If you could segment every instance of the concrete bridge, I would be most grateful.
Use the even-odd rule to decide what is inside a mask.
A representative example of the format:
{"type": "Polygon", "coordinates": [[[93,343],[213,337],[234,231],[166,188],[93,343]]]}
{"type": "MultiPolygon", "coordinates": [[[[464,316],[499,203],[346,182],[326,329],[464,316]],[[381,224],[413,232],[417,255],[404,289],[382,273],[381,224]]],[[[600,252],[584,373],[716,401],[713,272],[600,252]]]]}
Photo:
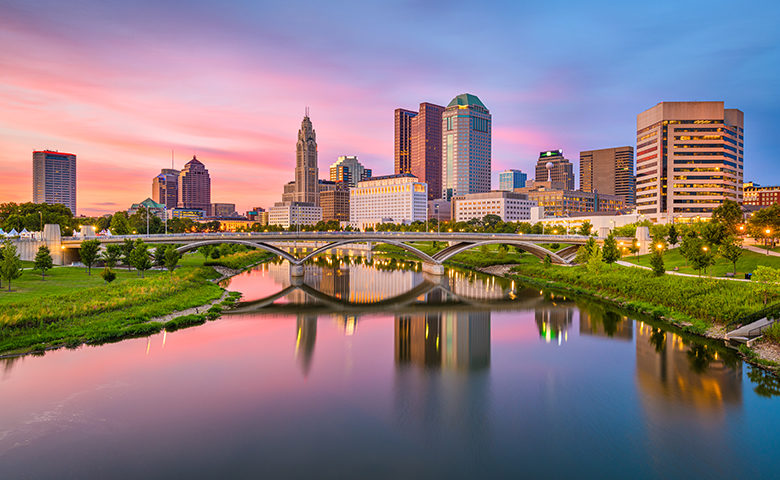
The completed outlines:
{"type": "Polygon", "coordinates": [[[32,260],[40,244],[46,244],[52,253],[55,264],[65,264],[76,259],[76,251],[84,240],[97,239],[102,244],[121,244],[127,239],[140,239],[149,244],[176,244],[181,254],[203,246],[226,243],[240,244],[270,252],[290,262],[292,276],[303,276],[303,264],[314,257],[340,247],[358,244],[366,244],[369,251],[377,244],[394,245],[410,253],[422,261],[424,271],[436,275],[444,275],[443,263],[459,253],[486,245],[510,245],[543,259],[548,255],[554,264],[570,264],[576,255],[577,249],[587,241],[589,237],[580,235],[547,235],[510,233],[416,232],[260,232],[190,233],[158,235],[91,236],[75,237],[61,237],[58,225],[45,225],[43,240],[16,240],[23,260],[32,260]],[[447,242],[446,248],[432,254],[425,253],[409,243],[430,241],[447,242]],[[554,252],[540,245],[552,243],[567,245],[564,249],[554,252]],[[306,248],[302,256],[298,255],[298,243],[315,244],[313,248],[306,248]]]}

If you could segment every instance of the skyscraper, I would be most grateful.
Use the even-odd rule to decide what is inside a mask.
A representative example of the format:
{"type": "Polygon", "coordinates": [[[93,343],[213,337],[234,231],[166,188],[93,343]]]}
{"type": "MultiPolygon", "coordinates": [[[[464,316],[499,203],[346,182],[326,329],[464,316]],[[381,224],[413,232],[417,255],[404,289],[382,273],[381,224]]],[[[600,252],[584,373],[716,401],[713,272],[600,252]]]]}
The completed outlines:
{"type": "Polygon", "coordinates": [[[535,182],[546,181],[560,183],[565,190],[575,190],[575,183],[573,170],[573,166],[570,161],[563,156],[562,149],[541,152],[535,169],[535,182]]]}
{"type": "Polygon", "coordinates": [[[491,116],[489,111],[476,95],[462,94],[453,98],[444,111],[442,121],[442,197],[448,201],[453,195],[486,192],[491,190],[491,116]]]}
{"type": "Polygon", "coordinates": [[[186,163],[178,178],[178,208],[199,209],[206,213],[209,211],[211,205],[210,186],[210,176],[204,164],[197,160],[196,156],[193,156],[192,160],[186,163]]]}
{"type": "Polygon", "coordinates": [[[45,150],[33,152],[33,203],[62,204],[70,209],[74,216],[76,215],[76,155],[67,153],[45,150]]]}
{"type": "Polygon", "coordinates": [[[394,174],[410,173],[411,169],[411,119],[417,115],[416,112],[399,108],[394,111],[394,174]]]}
{"type": "Polygon", "coordinates": [[[587,192],[597,192],[603,194],[623,196],[628,205],[633,205],[635,201],[633,147],[625,146],[580,152],[580,190],[587,192]]]}
{"type": "Polygon", "coordinates": [[[508,191],[512,191],[516,188],[522,188],[526,186],[527,176],[524,172],[514,169],[509,169],[499,173],[499,190],[508,191]]]}
{"type": "Polygon", "coordinates": [[[442,163],[442,115],[445,107],[425,102],[420,104],[418,114],[411,118],[410,167],[410,172],[422,182],[427,183],[429,199],[440,198],[442,190],[441,185],[442,163]]]}
{"type": "Polygon", "coordinates": [[[309,117],[307,108],[306,114],[303,119],[298,134],[298,139],[296,149],[295,190],[293,197],[293,201],[298,202],[306,202],[315,205],[319,205],[318,177],[317,148],[316,134],[309,117]]]}
{"type": "Polygon", "coordinates": [[[152,198],[155,202],[166,205],[168,209],[176,208],[178,204],[178,178],[181,171],[173,169],[162,169],[160,174],[154,177],[152,183],[152,198]]]}
{"type": "Polygon", "coordinates": [[[330,166],[330,180],[333,182],[343,182],[351,187],[355,187],[358,182],[371,178],[372,170],[364,167],[358,160],[358,156],[339,156],[337,161],[330,166]]]}
{"type": "Polygon", "coordinates": [[[700,216],[711,216],[713,209],[727,199],[742,203],[743,197],[743,157],[744,113],[737,109],[725,109],[722,101],[700,102],[663,102],[637,115],[637,141],[636,202],[639,212],[658,222],[672,222],[676,220],[700,216]]]}

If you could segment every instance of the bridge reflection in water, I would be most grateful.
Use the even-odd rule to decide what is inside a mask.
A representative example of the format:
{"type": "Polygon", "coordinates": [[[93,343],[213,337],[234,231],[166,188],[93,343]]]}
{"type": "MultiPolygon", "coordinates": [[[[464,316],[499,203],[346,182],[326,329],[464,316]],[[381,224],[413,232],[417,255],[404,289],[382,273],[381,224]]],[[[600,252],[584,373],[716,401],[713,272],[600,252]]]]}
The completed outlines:
{"type": "Polygon", "coordinates": [[[491,355],[491,316],[506,311],[531,311],[541,342],[562,346],[576,337],[635,343],[637,384],[643,393],[642,402],[664,406],[671,398],[714,412],[741,402],[741,363],[727,352],[629,318],[623,314],[601,303],[572,298],[562,294],[519,287],[504,279],[466,272],[450,271],[444,276],[428,276],[419,270],[414,262],[403,263],[377,259],[370,266],[358,261],[335,259],[308,267],[300,282],[290,283],[287,263],[271,263],[258,267],[256,273],[269,276],[280,290],[274,294],[250,299],[229,315],[294,314],[296,319],[295,355],[304,374],[308,376],[314,357],[318,318],[330,318],[345,335],[357,335],[361,317],[391,314],[394,319],[394,360],[398,368],[419,367],[425,369],[472,371],[489,368],[491,355]]]}

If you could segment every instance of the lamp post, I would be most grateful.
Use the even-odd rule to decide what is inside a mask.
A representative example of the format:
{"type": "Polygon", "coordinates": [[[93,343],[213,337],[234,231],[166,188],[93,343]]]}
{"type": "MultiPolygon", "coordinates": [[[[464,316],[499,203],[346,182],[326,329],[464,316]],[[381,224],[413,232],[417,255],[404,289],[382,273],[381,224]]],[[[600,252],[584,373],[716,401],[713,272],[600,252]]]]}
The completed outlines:
{"type": "Polygon", "coordinates": [[[765,231],[766,237],[766,242],[767,256],[769,253],[769,237],[771,233],[771,229],[769,228],[768,227],[765,231]]]}

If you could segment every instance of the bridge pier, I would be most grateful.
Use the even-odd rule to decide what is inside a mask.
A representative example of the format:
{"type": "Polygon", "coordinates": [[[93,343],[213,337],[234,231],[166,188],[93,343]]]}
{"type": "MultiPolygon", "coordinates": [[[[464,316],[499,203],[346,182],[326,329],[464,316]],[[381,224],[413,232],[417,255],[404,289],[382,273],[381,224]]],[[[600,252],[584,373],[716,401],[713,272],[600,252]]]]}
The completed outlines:
{"type": "Polygon", "coordinates": [[[442,264],[434,263],[423,263],[422,271],[426,273],[432,275],[438,276],[442,276],[445,274],[445,270],[442,264]]]}
{"type": "Polygon", "coordinates": [[[290,276],[293,277],[303,277],[304,275],[304,266],[299,264],[292,264],[290,267],[290,276]]]}

